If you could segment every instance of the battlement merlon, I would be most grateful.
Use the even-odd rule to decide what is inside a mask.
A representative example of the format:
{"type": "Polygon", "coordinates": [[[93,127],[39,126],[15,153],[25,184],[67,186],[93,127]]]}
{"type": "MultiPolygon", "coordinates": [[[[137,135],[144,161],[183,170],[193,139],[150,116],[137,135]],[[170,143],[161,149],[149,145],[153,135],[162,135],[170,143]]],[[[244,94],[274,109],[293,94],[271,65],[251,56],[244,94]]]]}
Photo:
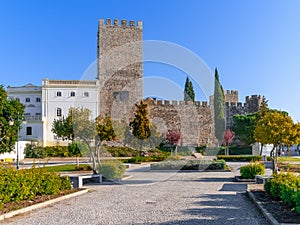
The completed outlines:
{"type": "Polygon", "coordinates": [[[151,98],[148,98],[144,101],[150,106],[159,106],[166,107],[175,106],[173,107],[182,106],[186,106],[184,105],[190,106],[201,107],[205,107],[209,108],[210,107],[207,101],[201,101],[203,102],[197,101],[194,102],[190,101],[186,101],[168,100],[155,100],[151,98]]]}
{"type": "Polygon", "coordinates": [[[142,30],[142,21],[138,21],[137,23],[134,21],[130,20],[128,25],[128,21],[124,19],[120,21],[122,22],[120,23],[121,22],[117,19],[114,19],[112,24],[112,20],[109,18],[106,19],[106,23],[105,23],[103,18],[102,18],[100,19],[99,20],[99,25],[98,23],[99,28],[115,27],[132,28],[138,28],[142,30]]]}

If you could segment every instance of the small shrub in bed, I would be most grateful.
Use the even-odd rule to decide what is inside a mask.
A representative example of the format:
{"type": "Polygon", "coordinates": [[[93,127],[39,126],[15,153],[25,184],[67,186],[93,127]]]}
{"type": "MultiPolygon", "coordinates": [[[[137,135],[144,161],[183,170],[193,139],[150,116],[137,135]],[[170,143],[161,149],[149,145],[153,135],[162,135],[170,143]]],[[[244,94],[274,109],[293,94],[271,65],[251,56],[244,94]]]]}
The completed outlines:
{"type": "Polygon", "coordinates": [[[244,179],[254,179],[255,177],[255,175],[263,175],[265,170],[265,168],[263,164],[261,163],[251,163],[248,165],[244,166],[240,168],[241,177],[244,179]]]}
{"type": "Polygon", "coordinates": [[[122,178],[125,172],[126,168],[127,167],[120,162],[121,161],[115,160],[104,160],[106,161],[102,161],[99,167],[99,173],[103,175],[105,178],[110,179],[122,178]]]}

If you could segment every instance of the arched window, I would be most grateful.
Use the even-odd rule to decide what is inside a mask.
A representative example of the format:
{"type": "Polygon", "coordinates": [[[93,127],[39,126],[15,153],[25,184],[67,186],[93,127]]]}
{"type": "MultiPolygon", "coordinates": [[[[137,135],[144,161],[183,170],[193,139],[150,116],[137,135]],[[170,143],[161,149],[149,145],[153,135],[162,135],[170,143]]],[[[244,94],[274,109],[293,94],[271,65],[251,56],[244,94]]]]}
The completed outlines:
{"type": "Polygon", "coordinates": [[[61,108],[57,108],[56,115],[58,116],[62,116],[62,109],[61,108]]]}
{"type": "Polygon", "coordinates": [[[89,92],[84,92],[84,97],[89,97],[89,92]]]}
{"type": "Polygon", "coordinates": [[[30,98],[26,98],[25,101],[26,102],[30,102],[30,98]]]}
{"type": "Polygon", "coordinates": [[[71,97],[75,97],[75,92],[73,90],[70,94],[71,97]]]}
{"type": "Polygon", "coordinates": [[[59,91],[57,91],[56,95],[57,97],[61,97],[62,95],[63,94],[59,91]]]}

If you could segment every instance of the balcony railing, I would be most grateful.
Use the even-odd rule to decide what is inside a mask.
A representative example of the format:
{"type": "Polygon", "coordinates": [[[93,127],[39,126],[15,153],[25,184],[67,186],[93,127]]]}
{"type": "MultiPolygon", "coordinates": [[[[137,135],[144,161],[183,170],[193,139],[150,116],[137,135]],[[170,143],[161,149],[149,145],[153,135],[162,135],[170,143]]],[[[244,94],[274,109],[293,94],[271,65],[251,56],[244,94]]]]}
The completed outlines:
{"type": "Polygon", "coordinates": [[[32,115],[34,116],[30,115],[25,115],[24,117],[25,121],[42,121],[42,116],[40,115],[32,115]]]}

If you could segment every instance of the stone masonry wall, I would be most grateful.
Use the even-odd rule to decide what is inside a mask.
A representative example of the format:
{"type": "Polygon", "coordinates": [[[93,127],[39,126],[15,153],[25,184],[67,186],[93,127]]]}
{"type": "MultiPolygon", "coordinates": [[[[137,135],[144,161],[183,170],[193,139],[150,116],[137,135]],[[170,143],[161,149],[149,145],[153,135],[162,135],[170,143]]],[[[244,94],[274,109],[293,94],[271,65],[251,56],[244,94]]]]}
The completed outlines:
{"type": "Polygon", "coordinates": [[[118,101],[124,102],[128,111],[132,108],[134,104],[143,98],[143,84],[142,80],[143,76],[142,59],[142,21],[137,23],[133,21],[127,22],[126,20],[122,20],[120,25],[119,20],[115,19],[112,24],[111,20],[107,19],[105,25],[103,19],[99,19],[98,29],[98,77],[100,88],[100,113],[103,114],[110,115],[111,113],[114,102],[118,101]]]}
{"type": "Polygon", "coordinates": [[[191,101],[171,101],[171,102],[167,100],[163,101],[159,100],[155,101],[152,99],[147,99],[146,101],[149,106],[150,118],[156,125],[160,132],[166,133],[168,129],[179,129],[182,134],[182,145],[191,145],[200,146],[205,145],[212,146],[214,141],[214,136],[212,126],[213,126],[212,117],[211,107],[206,102],[202,102],[202,105],[198,100],[194,103],[191,101]]]}

